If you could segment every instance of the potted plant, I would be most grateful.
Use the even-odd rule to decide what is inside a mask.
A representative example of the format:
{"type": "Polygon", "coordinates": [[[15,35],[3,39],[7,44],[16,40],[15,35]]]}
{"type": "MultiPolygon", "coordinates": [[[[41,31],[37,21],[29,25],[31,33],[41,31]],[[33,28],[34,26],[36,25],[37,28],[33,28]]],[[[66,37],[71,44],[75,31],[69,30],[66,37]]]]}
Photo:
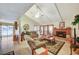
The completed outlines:
{"type": "MultiPolygon", "coordinates": [[[[77,37],[76,36],[76,28],[74,27],[74,44],[76,47],[76,41],[79,42],[79,38],[77,37]]],[[[71,23],[74,25],[75,27],[75,25],[79,24],[79,15],[76,15],[74,20],[75,21],[71,23]]]]}
{"type": "Polygon", "coordinates": [[[74,20],[75,21],[71,23],[74,25],[79,24],[79,15],[76,15],[74,20]]]}

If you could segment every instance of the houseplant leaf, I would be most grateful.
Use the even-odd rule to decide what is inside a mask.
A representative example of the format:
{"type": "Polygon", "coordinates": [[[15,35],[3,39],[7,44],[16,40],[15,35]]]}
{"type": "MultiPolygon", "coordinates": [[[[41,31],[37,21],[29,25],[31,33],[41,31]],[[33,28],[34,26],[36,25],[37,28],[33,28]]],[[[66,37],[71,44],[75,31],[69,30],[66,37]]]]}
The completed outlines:
{"type": "Polygon", "coordinates": [[[76,15],[74,20],[75,21],[71,23],[74,25],[75,25],[79,23],[79,15],[76,15]]]}

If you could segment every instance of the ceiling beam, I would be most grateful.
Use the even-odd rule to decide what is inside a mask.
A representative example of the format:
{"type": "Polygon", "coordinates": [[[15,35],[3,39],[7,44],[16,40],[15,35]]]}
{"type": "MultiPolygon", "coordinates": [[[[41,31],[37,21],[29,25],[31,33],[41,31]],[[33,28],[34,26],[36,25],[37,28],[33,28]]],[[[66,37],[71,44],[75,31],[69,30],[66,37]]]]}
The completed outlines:
{"type": "Polygon", "coordinates": [[[59,15],[61,19],[62,22],[63,20],[63,19],[60,12],[58,7],[56,3],[54,3],[55,6],[59,15]]]}
{"type": "Polygon", "coordinates": [[[44,15],[47,17],[50,22],[52,22],[47,14],[36,4],[36,6],[43,14],[44,15]]]}

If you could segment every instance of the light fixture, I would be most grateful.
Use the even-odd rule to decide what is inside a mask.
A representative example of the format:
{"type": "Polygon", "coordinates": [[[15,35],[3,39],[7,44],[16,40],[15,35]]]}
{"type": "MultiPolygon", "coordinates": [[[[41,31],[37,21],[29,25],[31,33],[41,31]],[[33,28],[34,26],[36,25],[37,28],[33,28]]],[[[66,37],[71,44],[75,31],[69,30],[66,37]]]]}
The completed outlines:
{"type": "Polygon", "coordinates": [[[40,13],[38,11],[35,16],[37,18],[41,17],[40,16],[40,13]]]}
{"type": "Polygon", "coordinates": [[[39,6],[36,5],[36,12],[38,13],[35,14],[35,18],[40,18],[38,17],[43,16],[43,13],[39,7],[39,6]]]}

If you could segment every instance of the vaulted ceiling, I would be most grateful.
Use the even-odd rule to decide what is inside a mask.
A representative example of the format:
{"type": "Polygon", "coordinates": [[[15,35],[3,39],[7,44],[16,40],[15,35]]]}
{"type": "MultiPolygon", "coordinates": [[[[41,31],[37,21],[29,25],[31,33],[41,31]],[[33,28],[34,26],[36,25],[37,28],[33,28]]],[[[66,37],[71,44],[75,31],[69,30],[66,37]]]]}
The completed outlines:
{"type": "Polygon", "coordinates": [[[60,18],[57,11],[56,10],[55,6],[52,4],[37,4],[33,5],[33,6],[30,10],[26,12],[26,15],[31,18],[35,21],[40,23],[41,24],[49,24],[53,22],[60,21],[60,18]],[[39,13],[38,12],[40,13],[40,16],[38,17],[35,16],[39,13]],[[59,20],[58,21],[58,19],[59,19],[59,20]]]}
{"type": "Polygon", "coordinates": [[[34,4],[24,3],[0,3],[0,21],[11,21],[11,22],[17,19],[23,15],[24,15],[24,13],[34,4]]]}
{"type": "Polygon", "coordinates": [[[60,22],[63,19],[63,21],[70,22],[74,19],[74,17],[76,14],[79,14],[79,4],[78,3],[56,3],[55,5],[54,3],[42,3],[41,4],[39,3],[39,4],[35,4],[32,6],[32,8],[29,9],[29,11],[26,12],[25,15],[29,17],[33,20],[41,24],[54,24],[60,22]],[[38,14],[40,14],[38,15],[38,14]],[[39,13],[38,13],[39,12],[39,13]],[[36,16],[37,15],[37,16],[36,16]]]}
{"type": "Polygon", "coordinates": [[[0,3],[0,21],[4,21],[2,20],[6,21],[4,20],[9,21],[13,21],[19,18],[20,17],[25,14],[27,16],[34,21],[35,21],[40,24],[56,24],[61,21],[61,18],[65,21],[67,22],[71,22],[74,18],[75,15],[78,14],[79,14],[79,4],[77,3],[55,3],[57,4],[51,3],[35,3],[37,4],[29,3],[0,3]],[[59,9],[59,13],[58,11],[59,9]],[[61,17],[60,16],[61,14],[61,17]]]}

